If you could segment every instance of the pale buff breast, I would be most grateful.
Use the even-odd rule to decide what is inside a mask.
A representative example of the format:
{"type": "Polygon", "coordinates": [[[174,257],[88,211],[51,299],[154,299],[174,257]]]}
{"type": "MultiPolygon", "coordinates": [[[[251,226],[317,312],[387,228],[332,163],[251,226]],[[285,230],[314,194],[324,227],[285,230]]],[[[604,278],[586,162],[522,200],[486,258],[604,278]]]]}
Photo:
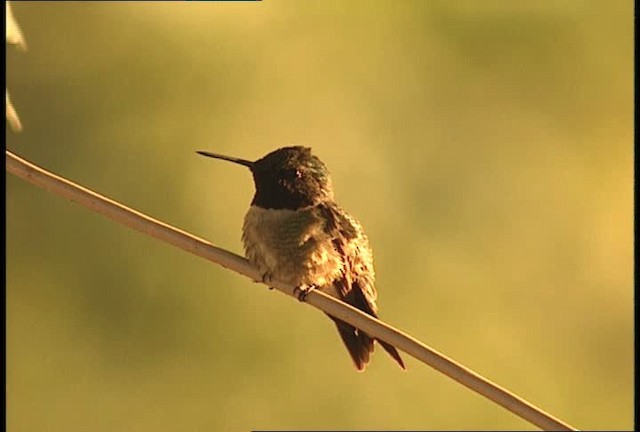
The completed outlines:
{"type": "Polygon", "coordinates": [[[252,205],[244,218],[243,239],[246,257],[262,274],[266,274],[282,282],[298,286],[303,285],[314,285],[318,287],[329,286],[341,273],[344,267],[343,259],[335,249],[330,238],[324,231],[324,223],[311,209],[294,211],[286,210],[263,209],[252,205]]]}

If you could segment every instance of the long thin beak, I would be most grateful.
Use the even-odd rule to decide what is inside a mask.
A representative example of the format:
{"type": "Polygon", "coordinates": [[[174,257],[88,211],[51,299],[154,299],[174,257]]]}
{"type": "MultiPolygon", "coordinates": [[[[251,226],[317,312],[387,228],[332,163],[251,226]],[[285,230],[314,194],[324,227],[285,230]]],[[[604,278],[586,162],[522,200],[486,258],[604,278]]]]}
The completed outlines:
{"type": "Polygon", "coordinates": [[[224,160],[245,166],[251,169],[253,168],[254,162],[243,159],[228,156],[220,154],[204,151],[195,151],[199,154],[208,157],[224,160]]]}

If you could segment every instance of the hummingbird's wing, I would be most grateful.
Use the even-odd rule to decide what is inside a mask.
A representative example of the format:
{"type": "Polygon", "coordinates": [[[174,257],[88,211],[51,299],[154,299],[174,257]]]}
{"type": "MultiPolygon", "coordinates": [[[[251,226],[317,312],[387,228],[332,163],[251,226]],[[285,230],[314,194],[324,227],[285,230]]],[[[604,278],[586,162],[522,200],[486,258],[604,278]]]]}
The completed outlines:
{"type": "MultiPolygon", "coordinates": [[[[344,261],[341,277],[334,281],[334,285],[342,300],[370,315],[377,318],[376,291],[374,282],[375,278],[372,253],[368,240],[359,223],[336,204],[332,202],[320,204],[317,209],[322,212],[322,218],[325,222],[325,231],[331,239],[334,247],[344,261]]],[[[331,317],[335,322],[342,338],[358,370],[364,370],[374,349],[374,339],[365,333],[342,321],[331,317]]],[[[404,370],[404,364],[396,349],[388,343],[378,340],[382,346],[404,370]]]]}

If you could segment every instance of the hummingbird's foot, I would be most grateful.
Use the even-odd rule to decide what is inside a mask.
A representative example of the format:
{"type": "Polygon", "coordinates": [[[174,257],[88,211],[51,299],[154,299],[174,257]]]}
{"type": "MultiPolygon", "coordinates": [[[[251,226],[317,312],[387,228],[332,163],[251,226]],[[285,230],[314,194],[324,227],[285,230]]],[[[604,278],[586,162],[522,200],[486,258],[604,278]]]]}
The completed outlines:
{"type": "MultiPolygon", "coordinates": [[[[261,275],[261,281],[266,284],[268,284],[273,280],[273,276],[270,272],[266,271],[261,275]]],[[[273,290],[274,289],[272,286],[268,286],[269,290],[273,290]]]]}
{"type": "Polygon", "coordinates": [[[294,292],[293,293],[297,298],[300,302],[305,302],[307,297],[310,292],[316,289],[317,288],[313,285],[302,285],[302,286],[294,288],[294,292]]]}

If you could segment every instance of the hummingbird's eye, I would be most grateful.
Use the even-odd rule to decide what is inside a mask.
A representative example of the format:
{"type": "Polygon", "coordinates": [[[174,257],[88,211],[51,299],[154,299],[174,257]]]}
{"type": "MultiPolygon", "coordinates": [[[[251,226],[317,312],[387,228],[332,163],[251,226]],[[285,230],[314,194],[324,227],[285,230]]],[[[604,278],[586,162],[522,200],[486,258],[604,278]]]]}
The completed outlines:
{"type": "Polygon", "coordinates": [[[300,170],[293,168],[289,168],[291,169],[287,169],[284,173],[285,178],[292,180],[294,180],[302,178],[302,173],[300,170]]]}

